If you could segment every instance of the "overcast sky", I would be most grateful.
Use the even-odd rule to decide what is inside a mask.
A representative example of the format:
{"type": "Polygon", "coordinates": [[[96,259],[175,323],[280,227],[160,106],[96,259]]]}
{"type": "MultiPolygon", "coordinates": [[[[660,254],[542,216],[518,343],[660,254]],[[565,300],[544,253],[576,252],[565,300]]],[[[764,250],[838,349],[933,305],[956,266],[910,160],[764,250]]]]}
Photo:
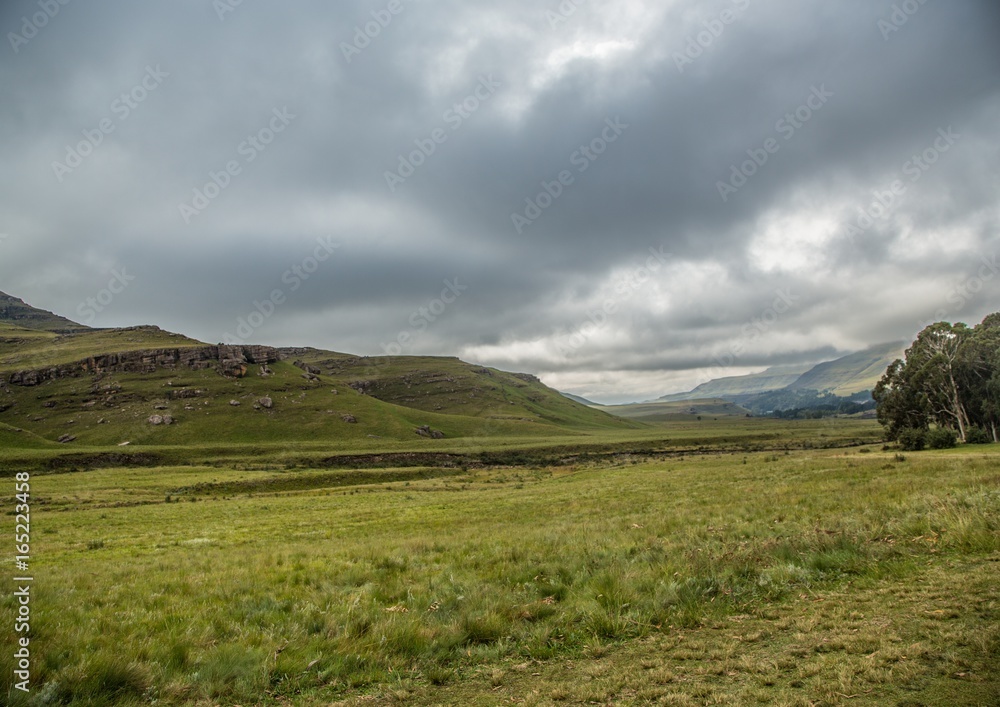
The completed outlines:
{"type": "Polygon", "coordinates": [[[389,0],[321,2],[8,0],[0,11],[0,82],[0,290],[92,326],[156,325],[210,342],[239,338],[272,345],[307,345],[361,354],[439,354],[539,375],[551,386],[606,402],[646,399],[691,387],[709,377],[738,374],[778,364],[827,359],[877,343],[910,338],[931,319],[977,321],[1000,306],[1000,4],[993,0],[565,0],[389,0]]]}

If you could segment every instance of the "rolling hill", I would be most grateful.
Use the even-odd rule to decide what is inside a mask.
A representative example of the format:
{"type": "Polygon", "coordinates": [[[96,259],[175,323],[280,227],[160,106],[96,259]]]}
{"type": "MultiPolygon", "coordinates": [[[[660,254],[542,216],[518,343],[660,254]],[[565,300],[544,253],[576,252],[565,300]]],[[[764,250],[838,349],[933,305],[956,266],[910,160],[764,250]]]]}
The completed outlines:
{"type": "Polygon", "coordinates": [[[115,329],[90,329],[17,301],[0,316],[0,446],[35,447],[59,441],[69,445],[174,445],[310,441],[345,442],[380,439],[433,444],[440,439],[511,436],[536,437],[635,428],[643,426],[572,401],[530,375],[511,373],[441,357],[364,357],[313,349],[212,345],[150,326],[115,329]]]}

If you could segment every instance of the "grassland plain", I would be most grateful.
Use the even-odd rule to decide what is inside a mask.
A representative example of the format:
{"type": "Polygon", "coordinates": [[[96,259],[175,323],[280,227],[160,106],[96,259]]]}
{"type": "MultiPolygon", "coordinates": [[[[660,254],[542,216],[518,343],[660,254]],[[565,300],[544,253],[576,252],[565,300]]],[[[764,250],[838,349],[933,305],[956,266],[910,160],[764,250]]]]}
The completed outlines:
{"type": "MultiPolygon", "coordinates": [[[[9,704],[354,704],[403,702],[417,704],[945,704],[996,705],[1000,699],[1000,580],[1000,450],[987,446],[901,456],[876,445],[810,450],[874,439],[878,427],[863,421],[788,423],[730,418],[654,430],[597,431],[591,436],[437,442],[461,463],[392,465],[397,458],[348,444],[335,453],[316,444],[241,446],[147,447],[149,465],[100,464],[99,449],[3,449],[4,469],[25,463],[33,469],[33,691],[27,698],[5,687],[13,669],[11,631],[0,638],[0,672],[9,704]],[[347,466],[323,463],[338,456],[347,466]]],[[[12,492],[3,501],[4,535],[13,531],[12,492]]],[[[13,596],[2,598],[3,616],[13,617],[13,596]]]]}

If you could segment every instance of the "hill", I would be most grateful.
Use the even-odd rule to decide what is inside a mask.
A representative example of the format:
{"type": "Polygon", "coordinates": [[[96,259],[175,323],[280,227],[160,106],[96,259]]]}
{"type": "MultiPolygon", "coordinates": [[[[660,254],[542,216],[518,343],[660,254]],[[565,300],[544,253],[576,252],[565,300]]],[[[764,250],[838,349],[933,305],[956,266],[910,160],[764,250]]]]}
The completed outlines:
{"type": "Polygon", "coordinates": [[[847,396],[866,390],[872,390],[894,360],[902,357],[906,346],[903,342],[893,342],[875,346],[833,361],[819,364],[805,373],[788,388],[792,390],[813,390],[832,393],[841,396],[847,396]]]}
{"type": "Polygon", "coordinates": [[[702,384],[690,391],[659,397],[656,402],[671,402],[729,397],[734,396],[755,394],[782,389],[794,383],[804,373],[810,369],[808,365],[782,366],[769,368],[761,373],[715,379],[702,384]]]}
{"type": "Polygon", "coordinates": [[[59,440],[71,445],[175,445],[315,441],[349,443],[382,439],[412,442],[424,437],[429,445],[442,438],[510,436],[531,437],[599,430],[631,429],[643,426],[569,400],[531,376],[475,366],[450,357],[364,357],[313,349],[210,345],[148,325],[123,329],[30,329],[20,325],[54,326],[58,321],[23,304],[5,311],[16,320],[0,320],[0,446],[34,446],[59,440]]]}
{"type": "Polygon", "coordinates": [[[61,333],[83,331],[89,328],[48,311],[32,307],[20,299],[0,292],[0,321],[20,328],[61,333]]]}

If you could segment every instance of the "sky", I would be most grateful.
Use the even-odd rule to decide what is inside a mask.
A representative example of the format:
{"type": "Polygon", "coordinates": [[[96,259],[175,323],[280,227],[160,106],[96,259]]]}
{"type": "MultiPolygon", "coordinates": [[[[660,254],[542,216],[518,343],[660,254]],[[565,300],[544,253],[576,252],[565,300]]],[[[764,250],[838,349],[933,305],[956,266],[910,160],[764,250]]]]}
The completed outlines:
{"type": "Polygon", "coordinates": [[[0,10],[0,290],[93,327],[152,324],[205,341],[316,347],[359,354],[449,355],[507,370],[535,373],[551,386],[605,403],[652,399],[718,377],[831,358],[883,342],[911,339],[925,324],[940,320],[975,322],[1000,307],[1000,6],[993,0],[521,0],[159,1],[7,0],[0,10]]]}

